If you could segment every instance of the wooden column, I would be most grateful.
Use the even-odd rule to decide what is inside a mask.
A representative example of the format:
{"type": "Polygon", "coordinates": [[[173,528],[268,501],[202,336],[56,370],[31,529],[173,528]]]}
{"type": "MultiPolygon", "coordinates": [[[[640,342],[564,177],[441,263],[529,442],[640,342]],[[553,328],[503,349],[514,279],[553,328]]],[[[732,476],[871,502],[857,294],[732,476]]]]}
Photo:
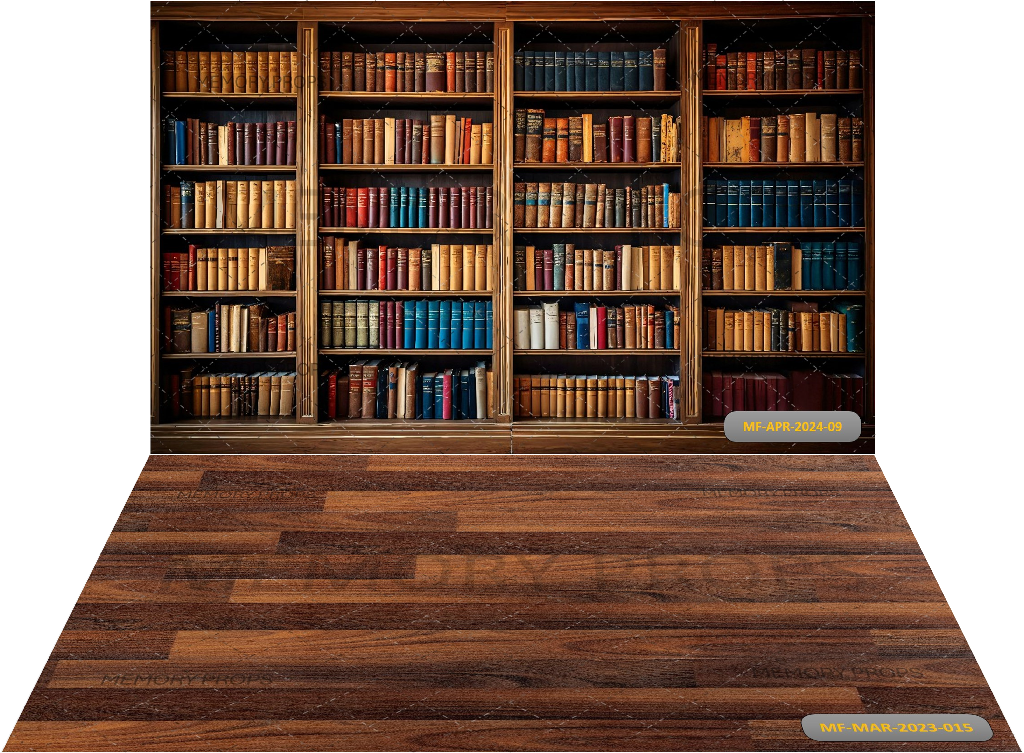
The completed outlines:
{"type": "Polygon", "coordinates": [[[686,423],[697,423],[701,421],[701,318],[702,314],[700,261],[701,257],[703,213],[701,134],[701,54],[700,23],[696,21],[685,21],[682,28],[681,53],[681,82],[682,94],[681,107],[683,140],[681,152],[682,170],[681,194],[682,202],[682,234],[683,240],[682,303],[680,334],[683,345],[681,357],[681,420],[686,423]]]}
{"type": "Polygon", "coordinates": [[[160,339],[161,251],[160,244],[162,196],[161,191],[161,155],[160,140],[162,135],[161,122],[161,96],[159,21],[151,21],[151,210],[150,214],[151,232],[151,264],[150,279],[151,287],[150,322],[151,425],[159,422],[160,358],[160,339]]]}
{"type": "Polygon", "coordinates": [[[318,372],[318,305],[317,202],[318,150],[317,137],[318,65],[317,24],[312,22],[299,22],[297,41],[300,58],[301,84],[296,104],[297,132],[296,178],[298,182],[296,219],[297,287],[297,323],[298,331],[296,361],[297,377],[297,403],[296,420],[301,423],[313,423],[317,422],[318,372]]]}
{"type": "Polygon", "coordinates": [[[495,232],[494,236],[497,271],[495,278],[493,335],[494,345],[492,368],[495,374],[495,420],[501,423],[511,423],[513,408],[512,396],[513,348],[513,287],[514,277],[512,253],[513,247],[512,219],[513,215],[513,51],[512,24],[508,22],[495,23],[494,54],[494,79],[495,97],[494,156],[495,162],[493,211],[495,232]]]}

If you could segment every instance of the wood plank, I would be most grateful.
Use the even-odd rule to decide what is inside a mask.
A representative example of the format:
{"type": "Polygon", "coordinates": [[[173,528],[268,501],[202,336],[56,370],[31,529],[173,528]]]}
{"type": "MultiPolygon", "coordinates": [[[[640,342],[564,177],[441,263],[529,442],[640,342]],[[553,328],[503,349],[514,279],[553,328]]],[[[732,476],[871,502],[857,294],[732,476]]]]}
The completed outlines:
{"type": "Polygon", "coordinates": [[[279,532],[283,530],[311,532],[321,531],[352,532],[421,532],[426,533],[455,532],[457,524],[456,512],[450,511],[374,511],[371,504],[366,510],[316,512],[304,510],[302,516],[297,516],[294,509],[268,512],[234,508],[224,509],[211,505],[199,510],[181,510],[153,512],[145,516],[148,532],[279,532]]]}
{"type": "Polygon", "coordinates": [[[143,532],[116,532],[111,534],[104,549],[104,553],[115,554],[213,554],[274,552],[279,542],[279,534],[275,532],[236,532],[232,531],[204,532],[147,531],[143,532]]]}
{"type": "Polygon", "coordinates": [[[198,580],[221,579],[326,579],[333,581],[344,579],[411,579],[415,573],[415,560],[411,557],[368,556],[350,555],[259,555],[189,555],[177,557],[167,565],[164,577],[168,579],[185,579],[198,580]]]}
{"type": "Polygon", "coordinates": [[[166,659],[175,636],[173,631],[134,630],[77,630],[65,629],[60,636],[51,655],[51,660],[71,660],[132,659],[143,660],[166,659]]]}

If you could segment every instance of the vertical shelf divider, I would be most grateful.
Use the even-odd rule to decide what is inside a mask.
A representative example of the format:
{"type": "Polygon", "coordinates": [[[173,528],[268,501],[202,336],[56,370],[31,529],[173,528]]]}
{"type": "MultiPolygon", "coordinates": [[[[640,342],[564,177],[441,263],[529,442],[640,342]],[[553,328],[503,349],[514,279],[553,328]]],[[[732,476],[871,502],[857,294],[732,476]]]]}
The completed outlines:
{"type": "Polygon", "coordinates": [[[494,44],[494,74],[495,122],[493,227],[494,262],[497,266],[493,296],[493,340],[492,369],[494,373],[494,417],[497,423],[512,423],[513,403],[512,391],[513,377],[513,269],[512,191],[513,173],[513,42],[511,21],[495,23],[494,44]]]}
{"type": "Polygon", "coordinates": [[[150,311],[150,422],[152,426],[160,422],[160,334],[161,320],[160,316],[161,278],[161,209],[162,205],[161,186],[161,86],[160,63],[161,57],[160,34],[160,22],[153,20],[151,24],[151,143],[150,178],[151,208],[150,217],[151,255],[150,286],[151,290],[150,311]]]}
{"type": "Polygon", "coordinates": [[[683,172],[681,182],[682,202],[682,221],[683,265],[681,285],[682,303],[681,314],[685,329],[681,324],[680,337],[683,347],[681,358],[683,400],[681,406],[681,420],[685,423],[700,423],[701,417],[701,271],[702,220],[703,208],[701,134],[701,29],[699,21],[684,21],[682,31],[683,36],[680,47],[682,103],[682,129],[685,141],[680,155],[683,172]]]}
{"type": "Polygon", "coordinates": [[[296,239],[297,269],[296,281],[297,291],[296,305],[299,333],[297,344],[297,421],[301,423],[316,423],[318,416],[318,310],[319,264],[317,249],[318,177],[317,86],[318,23],[312,22],[300,22],[298,30],[298,50],[300,57],[301,83],[298,96],[296,116],[299,124],[296,155],[298,176],[296,239]]]}

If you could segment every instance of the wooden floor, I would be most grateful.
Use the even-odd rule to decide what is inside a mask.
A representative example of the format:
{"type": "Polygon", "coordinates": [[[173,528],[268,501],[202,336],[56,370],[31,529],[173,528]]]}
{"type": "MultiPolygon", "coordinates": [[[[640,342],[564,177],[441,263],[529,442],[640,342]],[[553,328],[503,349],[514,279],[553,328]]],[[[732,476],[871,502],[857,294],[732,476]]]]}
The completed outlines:
{"type": "Polygon", "coordinates": [[[847,750],[858,746],[812,742],[799,730],[802,715],[829,712],[956,712],[983,715],[996,732],[988,743],[863,743],[864,750],[1019,750],[878,466],[871,456],[684,457],[152,456],[148,462],[7,745],[8,750],[847,750]]]}

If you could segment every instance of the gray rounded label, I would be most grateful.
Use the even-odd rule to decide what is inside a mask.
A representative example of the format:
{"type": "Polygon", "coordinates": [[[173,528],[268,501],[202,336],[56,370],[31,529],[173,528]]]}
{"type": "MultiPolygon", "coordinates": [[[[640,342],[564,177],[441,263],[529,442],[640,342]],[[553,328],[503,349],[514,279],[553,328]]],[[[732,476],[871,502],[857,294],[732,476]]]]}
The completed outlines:
{"type": "Polygon", "coordinates": [[[985,741],[993,736],[990,725],[983,718],[970,714],[812,714],[802,718],[802,731],[811,739],[821,741],[985,741]]]}
{"type": "Polygon", "coordinates": [[[850,442],[859,438],[861,431],[861,419],[856,413],[849,411],[734,411],[725,416],[724,429],[726,437],[733,442],[850,442]]]}

